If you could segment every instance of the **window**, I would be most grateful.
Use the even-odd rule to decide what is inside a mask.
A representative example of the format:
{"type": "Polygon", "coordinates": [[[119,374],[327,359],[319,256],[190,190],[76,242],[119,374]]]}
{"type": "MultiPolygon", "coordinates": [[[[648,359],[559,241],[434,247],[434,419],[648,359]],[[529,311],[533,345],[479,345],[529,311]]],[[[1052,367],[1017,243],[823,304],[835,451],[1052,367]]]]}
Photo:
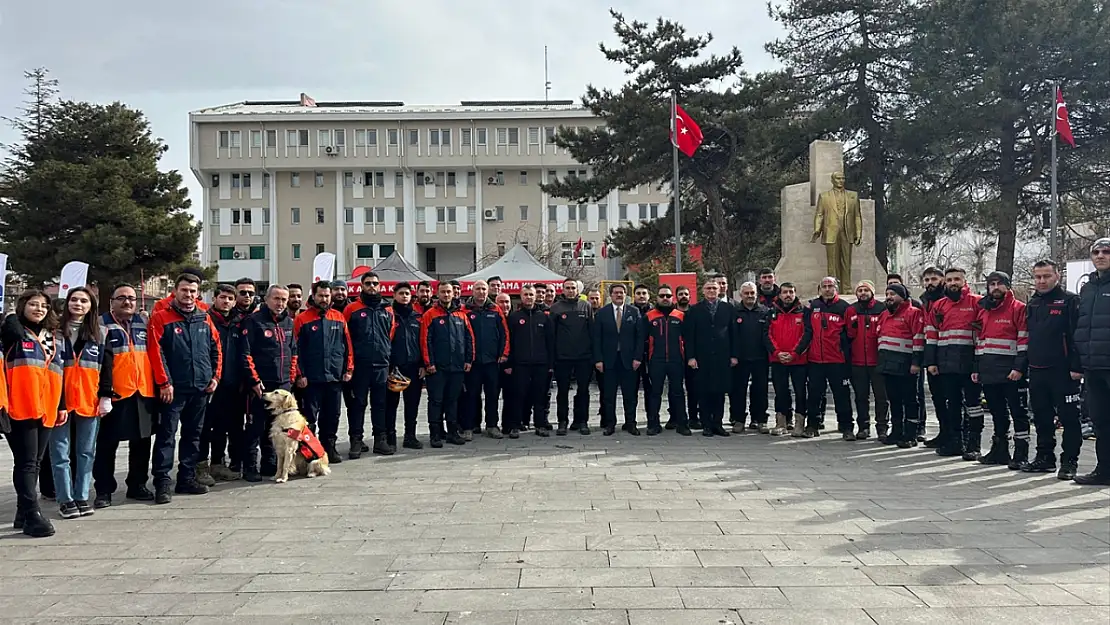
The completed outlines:
{"type": "Polygon", "coordinates": [[[263,207],[262,211],[263,217],[263,224],[268,226],[271,222],[271,209],[268,207],[263,207]]]}
{"type": "Polygon", "coordinates": [[[508,128],[508,144],[514,146],[519,145],[519,128],[508,128]]]}
{"type": "Polygon", "coordinates": [[[422,171],[416,171],[415,174],[415,184],[426,184],[427,182],[425,179],[425,173],[422,171]]]}
{"type": "Polygon", "coordinates": [[[211,184],[212,188],[218,188],[220,184],[220,174],[212,174],[211,180],[211,184]]]}
{"type": "Polygon", "coordinates": [[[650,204],[649,207],[649,215],[648,215],[650,219],[657,219],[659,216],[659,204],[650,204]]]}
{"type": "Polygon", "coordinates": [[[324,186],[324,174],[321,172],[315,172],[314,181],[315,187],[319,188],[324,186]]]}
{"type": "Polygon", "coordinates": [[[322,147],[332,145],[331,140],[331,131],[326,129],[322,129],[318,131],[318,145],[322,147]]]}
{"type": "Polygon", "coordinates": [[[324,208],[317,207],[316,210],[316,224],[325,224],[325,212],[324,208]]]}
{"type": "Polygon", "coordinates": [[[373,259],[374,257],[372,244],[357,244],[356,247],[356,257],[362,259],[373,259]]]}
{"type": "Polygon", "coordinates": [[[461,138],[460,142],[462,146],[471,146],[472,142],[472,130],[469,128],[461,129],[461,138]]]}
{"type": "Polygon", "coordinates": [[[242,184],[243,188],[251,188],[251,173],[244,173],[242,176],[242,184]]]}
{"type": "Polygon", "coordinates": [[[528,184],[528,172],[521,170],[519,176],[519,184],[523,186],[528,184]]]}
{"type": "Polygon", "coordinates": [[[504,222],[504,206],[495,206],[496,217],[498,222],[504,222]]]}
{"type": "Polygon", "coordinates": [[[467,186],[473,188],[476,184],[476,172],[471,171],[467,173],[467,186]]]}
{"type": "Polygon", "coordinates": [[[262,148],[262,134],[261,130],[251,130],[250,133],[251,148],[262,148]]]}
{"type": "Polygon", "coordinates": [[[577,212],[578,206],[573,204],[568,205],[568,221],[577,221],[578,217],[577,216],[577,212]]]}
{"type": "Polygon", "coordinates": [[[253,221],[253,211],[250,209],[242,209],[242,223],[250,225],[253,221]]]}
{"type": "Polygon", "coordinates": [[[367,146],[377,146],[377,133],[376,129],[368,129],[367,132],[367,146]]]}
{"type": "Polygon", "coordinates": [[[548,222],[553,223],[557,221],[557,208],[553,205],[548,205],[548,222]]]}
{"type": "Polygon", "coordinates": [[[219,148],[229,148],[229,131],[218,131],[219,148]]]}
{"type": "Polygon", "coordinates": [[[268,188],[270,187],[271,175],[268,173],[264,173],[263,176],[263,189],[268,188]]]}
{"type": "Polygon", "coordinates": [[[325,245],[322,243],[317,243],[316,246],[316,254],[319,254],[325,252],[325,245]]]}
{"type": "Polygon", "coordinates": [[[607,221],[607,204],[598,204],[598,215],[599,220],[607,221]]]}
{"type": "Polygon", "coordinates": [[[409,145],[413,146],[417,146],[419,143],[419,130],[415,129],[409,129],[409,145]]]}
{"type": "Polygon", "coordinates": [[[625,221],[628,219],[627,212],[627,204],[618,204],[618,221],[625,221]]]}
{"type": "Polygon", "coordinates": [[[528,130],[528,141],[530,145],[538,145],[539,143],[540,129],[537,127],[529,127],[528,130]]]}
{"type": "Polygon", "coordinates": [[[230,148],[235,149],[241,148],[241,131],[230,131],[230,148]]]}
{"type": "Polygon", "coordinates": [[[440,146],[440,131],[437,129],[431,129],[428,131],[429,135],[429,146],[440,146]]]}
{"type": "Polygon", "coordinates": [[[506,243],[499,240],[496,244],[497,253],[499,257],[504,256],[506,249],[506,243]]]}
{"type": "Polygon", "coordinates": [[[580,256],[579,261],[582,266],[595,266],[595,261],[596,257],[594,251],[594,242],[584,242],[583,245],[580,256]]]}
{"type": "Polygon", "coordinates": [[[352,225],[354,222],[354,208],[350,207],[344,207],[344,223],[347,225],[352,225]]]}
{"type": "Polygon", "coordinates": [[[265,259],[265,246],[249,246],[249,258],[252,260],[260,260],[265,259]]]}
{"type": "Polygon", "coordinates": [[[548,183],[556,182],[558,179],[556,170],[548,170],[547,175],[547,179],[548,183]]]}
{"type": "Polygon", "coordinates": [[[336,147],[345,147],[346,143],[345,138],[345,129],[336,129],[334,132],[335,142],[336,147]]]}
{"type": "Polygon", "coordinates": [[[451,146],[451,135],[452,133],[450,129],[441,129],[440,132],[441,144],[444,146],[451,146]]]}
{"type": "Polygon", "coordinates": [[[560,252],[561,262],[563,266],[568,266],[572,263],[574,251],[573,248],[574,243],[570,242],[562,242],[560,252]]]}
{"type": "Polygon", "coordinates": [[[639,219],[644,220],[648,219],[649,205],[645,204],[641,204],[639,207],[639,219]]]}
{"type": "Polygon", "coordinates": [[[291,248],[292,258],[294,260],[301,260],[301,244],[292,244],[291,248]]]}
{"type": "Polygon", "coordinates": [[[477,132],[476,143],[477,146],[487,146],[487,128],[477,128],[476,131],[477,132]]]}
{"type": "Polygon", "coordinates": [[[555,142],[556,131],[555,127],[545,127],[544,129],[545,143],[550,144],[554,144],[555,142]]]}
{"type": "Polygon", "coordinates": [[[355,134],[355,147],[365,147],[367,139],[366,136],[366,130],[362,129],[356,129],[355,134]]]}
{"type": "Polygon", "coordinates": [[[415,224],[423,224],[426,222],[425,215],[425,211],[422,206],[415,209],[415,224]]]}
{"type": "Polygon", "coordinates": [[[234,247],[228,246],[221,246],[219,249],[219,256],[220,260],[230,260],[234,259],[235,251],[234,247]]]}
{"type": "Polygon", "coordinates": [[[301,221],[301,215],[299,207],[293,207],[290,209],[291,221],[291,225],[299,225],[301,221]]]}
{"type": "Polygon", "coordinates": [[[391,244],[378,244],[378,258],[387,258],[394,253],[395,249],[395,245],[391,244]]]}
{"type": "Polygon", "coordinates": [[[582,179],[588,178],[588,171],[585,169],[582,169],[578,170],[577,175],[580,178],[584,178],[582,179]]]}
{"type": "Polygon", "coordinates": [[[445,172],[435,172],[435,184],[437,187],[441,187],[445,186],[445,172]]]}
{"type": "Polygon", "coordinates": [[[385,207],[377,207],[373,210],[375,210],[376,222],[384,224],[386,220],[385,217],[385,207]]]}
{"type": "Polygon", "coordinates": [[[220,212],[219,209],[210,209],[209,220],[209,225],[219,225],[219,216],[220,212]]]}
{"type": "Polygon", "coordinates": [[[388,146],[398,146],[398,130],[394,129],[389,129],[387,134],[388,136],[388,146]]]}
{"type": "Polygon", "coordinates": [[[237,173],[233,173],[231,176],[231,187],[234,189],[241,187],[241,175],[237,173]]]}
{"type": "MultiPolygon", "coordinates": [[[[447,207],[447,217],[449,222],[454,223],[459,221],[456,207],[447,207]]],[[[465,214],[463,219],[465,221],[465,214]]],[[[463,210],[466,211],[465,207],[463,210]]]]}
{"type": "Polygon", "coordinates": [[[300,187],[300,177],[299,172],[291,172],[291,187],[300,187]]]}
{"type": "Polygon", "coordinates": [[[235,209],[231,209],[232,220],[232,224],[237,225],[241,223],[241,210],[237,208],[235,209]]]}
{"type": "Polygon", "coordinates": [[[354,176],[353,172],[344,172],[343,177],[343,183],[344,187],[349,188],[353,187],[354,183],[354,176]]]}
{"type": "Polygon", "coordinates": [[[396,171],[395,174],[395,188],[397,193],[400,193],[404,186],[404,176],[402,171],[396,171]]]}
{"type": "Polygon", "coordinates": [[[457,178],[456,177],[456,173],[453,171],[447,172],[446,177],[446,186],[455,186],[457,178]]]}
{"type": "Polygon", "coordinates": [[[287,130],[286,137],[286,147],[298,147],[299,143],[298,138],[298,132],[295,130],[287,130]]]}
{"type": "Polygon", "coordinates": [[[505,184],[504,175],[504,171],[495,171],[495,184],[500,186],[505,184]]]}
{"type": "Polygon", "coordinates": [[[575,170],[568,170],[566,178],[568,181],[572,181],[576,179],[576,174],[575,170]]]}
{"type": "Polygon", "coordinates": [[[432,247],[427,247],[425,250],[425,271],[436,273],[436,248],[432,247]]]}
{"type": "Polygon", "coordinates": [[[309,130],[305,129],[298,130],[299,145],[303,147],[309,147],[309,130]]]}
{"type": "Polygon", "coordinates": [[[504,145],[508,145],[508,129],[503,127],[496,129],[496,133],[497,145],[501,146],[504,145]]]}
{"type": "Polygon", "coordinates": [[[446,223],[447,219],[447,213],[445,207],[436,207],[437,219],[437,223],[446,223]]]}
{"type": "Polygon", "coordinates": [[[276,148],[277,146],[276,134],[277,130],[266,130],[266,148],[272,147],[276,148]]]}
{"type": "Polygon", "coordinates": [[[384,187],[384,176],[385,176],[384,172],[378,171],[380,172],[375,172],[375,178],[374,185],[377,187],[384,187]]]}
{"type": "Polygon", "coordinates": [[[528,220],[528,205],[519,205],[519,212],[520,216],[519,219],[523,222],[528,220]]]}

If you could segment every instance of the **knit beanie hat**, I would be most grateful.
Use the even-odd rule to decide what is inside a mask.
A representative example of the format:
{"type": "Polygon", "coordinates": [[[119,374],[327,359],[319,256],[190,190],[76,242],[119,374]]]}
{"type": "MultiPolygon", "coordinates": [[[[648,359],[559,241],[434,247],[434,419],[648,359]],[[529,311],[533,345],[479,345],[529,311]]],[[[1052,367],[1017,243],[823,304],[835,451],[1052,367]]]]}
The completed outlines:
{"type": "Polygon", "coordinates": [[[886,290],[893,293],[897,295],[904,300],[909,301],[909,295],[908,291],[904,285],[895,283],[893,284],[887,285],[886,290]]]}

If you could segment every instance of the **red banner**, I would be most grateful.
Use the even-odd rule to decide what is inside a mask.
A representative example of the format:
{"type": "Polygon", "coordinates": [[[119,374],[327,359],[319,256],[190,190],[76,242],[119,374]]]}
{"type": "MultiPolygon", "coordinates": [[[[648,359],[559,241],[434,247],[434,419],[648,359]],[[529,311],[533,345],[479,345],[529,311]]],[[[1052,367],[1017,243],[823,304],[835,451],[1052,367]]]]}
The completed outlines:
{"type": "Polygon", "coordinates": [[[671,286],[677,298],[677,290],[680,286],[684,286],[690,289],[690,305],[696,304],[698,297],[697,274],[692,272],[684,272],[682,273],[659,273],[658,278],[660,285],[666,284],[671,286]]]}
{"type": "MultiPolygon", "coordinates": [[[[525,284],[545,284],[550,287],[554,287],[557,293],[562,293],[563,281],[502,281],[502,292],[512,295],[519,295],[521,287],[525,284]]],[[[392,297],[394,287],[400,282],[381,281],[381,292],[384,297],[392,297]]],[[[353,298],[359,295],[361,288],[360,281],[351,281],[347,283],[349,297],[353,298]]],[[[474,281],[461,282],[461,292],[465,295],[470,295],[474,281]]],[[[432,282],[433,295],[438,287],[438,282],[432,282]]],[[[412,287],[416,288],[416,283],[410,283],[412,287]]]]}

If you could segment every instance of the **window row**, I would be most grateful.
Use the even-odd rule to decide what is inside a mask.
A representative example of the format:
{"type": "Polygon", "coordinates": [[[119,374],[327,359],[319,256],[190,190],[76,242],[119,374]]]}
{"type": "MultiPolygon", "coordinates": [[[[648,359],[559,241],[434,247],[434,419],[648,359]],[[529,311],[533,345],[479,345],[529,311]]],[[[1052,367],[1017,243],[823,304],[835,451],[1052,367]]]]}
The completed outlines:
{"type": "MultiPolygon", "coordinates": [[[[249,225],[253,223],[253,211],[249,208],[234,208],[228,209],[230,212],[230,223],[233,225],[249,225]]],[[[220,225],[221,221],[220,217],[221,209],[215,208],[209,210],[209,225],[220,225]]],[[[268,226],[271,222],[271,217],[270,208],[262,207],[262,223],[268,226]]]]}
{"type": "MultiPolygon", "coordinates": [[[[518,146],[525,143],[531,146],[554,145],[558,126],[536,126],[528,127],[502,126],[491,128],[484,127],[411,129],[390,128],[385,130],[385,143],[390,147],[399,147],[403,131],[407,146],[425,146],[429,148],[451,147],[457,136],[458,145],[466,147],[485,147],[490,145],[491,129],[496,146],[518,146]]],[[[343,148],[347,146],[348,130],[343,128],[331,129],[320,129],[316,131],[317,147],[343,148]]],[[[281,147],[278,142],[278,131],[271,129],[248,130],[248,146],[253,149],[265,149],[281,147]]],[[[311,133],[309,129],[285,129],[284,134],[284,148],[310,148],[311,133]]],[[[353,131],[353,145],[357,148],[377,147],[379,143],[379,130],[370,128],[360,128],[353,131]]],[[[241,149],[243,145],[243,130],[222,130],[217,132],[218,147],[222,149],[241,149]]],[[[575,128],[579,133],[589,132],[589,127],[580,126],[575,128]]]]}

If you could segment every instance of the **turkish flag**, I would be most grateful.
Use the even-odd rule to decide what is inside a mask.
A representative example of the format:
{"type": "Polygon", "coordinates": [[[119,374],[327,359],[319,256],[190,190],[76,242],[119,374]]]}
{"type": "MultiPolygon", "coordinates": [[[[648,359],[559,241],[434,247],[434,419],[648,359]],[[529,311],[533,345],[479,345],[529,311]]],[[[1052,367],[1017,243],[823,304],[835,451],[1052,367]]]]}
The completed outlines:
{"type": "Polygon", "coordinates": [[[574,253],[574,257],[577,258],[581,256],[583,245],[583,239],[579,238],[576,243],[574,253]]]}
{"type": "Polygon", "coordinates": [[[675,104],[672,116],[671,131],[671,141],[677,148],[689,157],[693,156],[696,150],[703,143],[703,135],[699,126],[679,105],[675,104]]]}
{"type": "Polygon", "coordinates": [[[1056,131],[1064,141],[1072,147],[1076,147],[1069,119],[1067,107],[1063,97],[1062,90],[1057,87],[1055,109],[1055,127],[1056,131]]]}

